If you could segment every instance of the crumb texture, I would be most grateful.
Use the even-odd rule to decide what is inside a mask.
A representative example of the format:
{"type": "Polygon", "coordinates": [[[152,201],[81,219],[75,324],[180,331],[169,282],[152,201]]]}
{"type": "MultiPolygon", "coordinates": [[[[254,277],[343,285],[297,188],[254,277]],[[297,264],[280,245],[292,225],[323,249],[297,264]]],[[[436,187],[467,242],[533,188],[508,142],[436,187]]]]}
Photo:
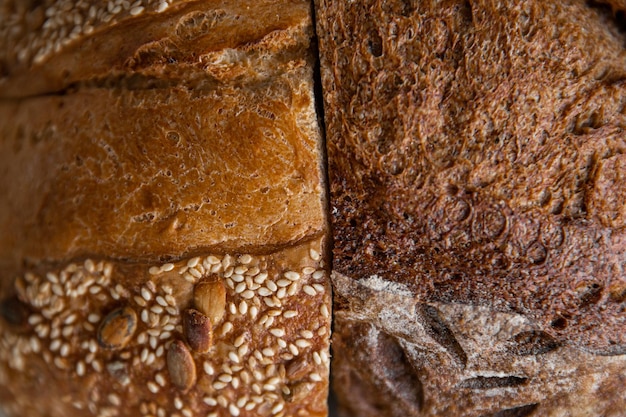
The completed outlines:
{"type": "Polygon", "coordinates": [[[624,395],[615,388],[624,373],[626,310],[626,237],[624,180],[625,118],[624,2],[458,1],[378,1],[340,2],[316,1],[328,148],[334,251],[333,268],[337,275],[353,281],[337,299],[336,384],[346,408],[358,415],[453,415],[476,416],[517,415],[619,415],[626,405],[624,395]],[[467,322],[457,322],[442,308],[462,305],[486,315],[508,314],[528,321],[529,327],[511,335],[513,346],[482,356],[487,345],[468,346],[468,341],[484,333],[467,322]],[[371,310],[364,294],[409,295],[418,307],[409,306],[416,333],[394,334],[391,358],[362,360],[354,353],[389,344],[388,330],[406,314],[391,305],[371,310]],[[384,372],[413,367],[413,391],[394,387],[384,372]],[[607,374],[595,374],[596,389],[581,388],[586,370],[574,371],[585,361],[592,361],[607,374]],[[589,401],[592,412],[573,404],[579,394],[590,396],[603,384],[602,399],[589,401]],[[540,386],[534,379],[556,368],[573,374],[540,386]],[[515,357],[537,361],[525,373],[509,367],[515,357]],[[465,375],[478,361],[490,361],[489,374],[465,375]],[[440,364],[416,358],[433,348],[444,358],[440,364]],[[498,386],[498,400],[506,409],[496,409],[494,395],[498,386]],[[436,371],[447,375],[434,383],[436,371]]]}

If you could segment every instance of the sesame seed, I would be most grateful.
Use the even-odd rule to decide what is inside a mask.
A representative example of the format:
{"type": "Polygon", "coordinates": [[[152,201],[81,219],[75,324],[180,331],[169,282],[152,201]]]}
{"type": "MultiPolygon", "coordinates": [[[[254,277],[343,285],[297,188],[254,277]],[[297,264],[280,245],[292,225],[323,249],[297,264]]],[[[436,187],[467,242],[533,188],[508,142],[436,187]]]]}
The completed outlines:
{"type": "Polygon", "coordinates": [[[246,291],[246,284],[244,282],[240,282],[235,288],[235,293],[239,294],[240,293],[244,292],[245,289],[246,291]]]}
{"type": "Polygon", "coordinates": [[[220,382],[219,381],[214,383],[213,384],[213,388],[216,390],[220,390],[224,389],[227,385],[226,383],[220,382]]]}
{"type": "Polygon", "coordinates": [[[121,405],[121,401],[119,397],[115,394],[109,394],[107,398],[110,403],[115,406],[119,406],[118,407],[121,405]]]}
{"type": "Polygon", "coordinates": [[[318,352],[313,352],[313,358],[314,360],[317,365],[321,365],[322,364],[322,360],[321,357],[318,352]]]}
{"type": "Polygon", "coordinates": [[[156,297],[156,302],[163,307],[168,307],[168,303],[167,302],[163,297],[159,295],[159,296],[156,297]]]}
{"type": "Polygon", "coordinates": [[[157,373],[155,376],[155,380],[160,386],[165,387],[166,383],[166,379],[165,378],[161,373],[157,373]]]}
{"type": "Polygon", "coordinates": [[[274,317],[272,317],[270,316],[264,324],[266,328],[268,328],[272,326],[274,322],[274,317]]]}
{"type": "Polygon", "coordinates": [[[219,381],[226,383],[228,383],[232,381],[232,375],[228,374],[221,374],[218,378],[219,381]]]}
{"type": "Polygon", "coordinates": [[[251,263],[253,259],[251,255],[247,254],[243,254],[239,259],[239,262],[243,264],[247,264],[251,263]]]}
{"type": "Polygon", "coordinates": [[[155,305],[151,307],[150,311],[156,314],[162,314],[164,310],[163,307],[162,307],[158,305],[155,305]]]}
{"type": "MultiPolygon", "coordinates": [[[[175,267],[174,264],[170,263],[167,263],[161,266],[162,271],[167,272],[172,271],[174,268],[175,267]]],[[[143,7],[142,10],[140,11],[143,11],[143,7]]],[[[132,15],[132,10],[131,13],[132,15]]]]}
{"type": "Polygon", "coordinates": [[[174,316],[178,315],[178,311],[176,307],[172,306],[168,306],[167,308],[166,306],[166,310],[170,315],[174,316]]]}
{"type": "Polygon", "coordinates": [[[176,409],[181,410],[183,407],[183,403],[181,399],[177,397],[175,397],[174,400],[174,405],[176,409]]]}
{"type": "Polygon", "coordinates": [[[140,357],[140,361],[144,363],[147,361],[148,356],[149,352],[147,348],[144,348],[141,353],[140,357]]]}
{"type": "Polygon", "coordinates": [[[250,299],[254,298],[255,295],[253,291],[249,290],[247,290],[242,293],[241,292],[241,297],[245,299],[250,299]]]}
{"type": "Polygon", "coordinates": [[[316,283],[312,284],[312,285],[318,292],[323,293],[325,290],[324,286],[320,284],[316,283]]]}
{"type": "Polygon", "coordinates": [[[292,354],[296,356],[300,355],[299,354],[299,351],[297,347],[293,344],[289,344],[289,349],[292,354]]]}
{"type": "Polygon", "coordinates": [[[275,353],[273,349],[269,348],[264,348],[262,351],[263,355],[269,357],[271,357],[275,355],[275,353]]]}
{"type": "Polygon", "coordinates": [[[222,327],[222,336],[226,335],[229,332],[233,329],[233,324],[230,322],[225,322],[223,326],[222,327]]]}
{"type": "Polygon", "coordinates": [[[320,356],[322,360],[324,363],[328,363],[329,362],[329,358],[327,353],[323,351],[320,351],[320,356]]]}
{"type": "Polygon", "coordinates": [[[226,397],[222,395],[218,395],[217,400],[218,404],[222,407],[226,408],[228,405],[228,399],[226,399],[226,397]]]}
{"type": "Polygon", "coordinates": [[[164,352],[164,346],[162,345],[160,345],[157,349],[155,353],[156,353],[156,357],[162,357],[162,356],[164,352]]]}
{"type": "Polygon", "coordinates": [[[225,270],[223,274],[223,275],[225,278],[229,278],[233,275],[234,271],[234,268],[230,267],[226,269],[225,270]]]}
{"type": "Polygon", "coordinates": [[[286,348],[287,346],[287,344],[283,339],[279,338],[277,340],[277,344],[282,348],[286,348]]]}
{"type": "Polygon", "coordinates": [[[275,385],[269,384],[264,384],[263,387],[264,390],[267,391],[275,391],[277,387],[275,385]]]}
{"type": "Polygon", "coordinates": [[[204,397],[203,400],[203,402],[209,406],[215,406],[217,405],[217,401],[213,398],[209,397],[204,397]]]}
{"type": "Polygon", "coordinates": [[[161,268],[160,268],[156,266],[153,266],[149,268],[149,273],[152,275],[159,275],[157,274],[161,273],[161,268]]]}
{"type": "Polygon", "coordinates": [[[258,308],[255,306],[251,306],[249,310],[250,315],[252,319],[255,319],[258,314],[258,308]]]}
{"type": "Polygon", "coordinates": [[[97,360],[93,360],[93,361],[91,364],[93,369],[97,372],[101,372],[102,370],[102,364],[97,360]]]}
{"type": "Polygon", "coordinates": [[[203,367],[205,373],[210,376],[214,374],[214,369],[211,364],[207,363],[209,362],[204,362],[203,367]]]}
{"type": "Polygon", "coordinates": [[[248,269],[247,267],[242,265],[243,266],[238,266],[234,269],[234,273],[239,275],[243,274],[248,271],[248,269]]]}
{"type": "Polygon", "coordinates": [[[271,411],[273,415],[274,414],[277,414],[284,409],[284,405],[283,403],[279,403],[273,407],[271,411]]]}
{"type": "Polygon", "coordinates": [[[55,351],[57,351],[61,346],[61,341],[58,339],[54,339],[51,343],[49,349],[54,352],[55,351]]]}
{"type": "Polygon", "coordinates": [[[144,323],[148,323],[149,319],[149,315],[148,310],[144,309],[141,313],[141,319],[144,323]]]}
{"type": "Polygon", "coordinates": [[[323,317],[325,318],[329,318],[329,310],[327,305],[326,304],[322,304],[320,308],[320,312],[323,317]]]}
{"type": "Polygon", "coordinates": [[[313,338],[314,335],[313,334],[310,330],[302,330],[300,333],[302,336],[303,337],[307,339],[313,338]]]}
{"type": "Polygon", "coordinates": [[[144,300],[149,301],[152,299],[152,294],[147,288],[143,287],[141,289],[141,295],[144,300]]]}
{"type": "Polygon", "coordinates": [[[258,274],[259,274],[260,270],[259,267],[256,266],[251,268],[246,271],[246,275],[250,276],[254,276],[258,274]]]}
{"type": "Polygon", "coordinates": [[[193,276],[193,277],[198,279],[202,277],[202,275],[200,271],[198,269],[194,268],[190,268],[188,272],[193,276]]]}
{"type": "Polygon", "coordinates": [[[258,284],[263,284],[267,278],[268,274],[267,272],[260,272],[259,274],[254,277],[254,282],[258,284]]]}
{"type": "Polygon", "coordinates": [[[286,287],[290,285],[291,283],[291,281],[286,279],[281,279],[276,282],[276,283],[278,286],[279,287],[286,287]]]}
{"type": "Polygon", "coordinates": [[[200,257],[195,257],[188,260],[186,265],[190,268],[195,268],[200,262],[200,257]]]}
{"type": "Polygon", "coordinates": [[[182,411],[183,416],[186,417],[193,417],[193,413],[190,409],[186,408],[185,407],[182,411]]]}
{"type": "Polygon", "coordinates": [[[83,376],[85,373],[85,366],[84,362],[80,361],[79,360],[76,366],[76,372],[78,376],[83,376]]]}
{"type": "Polygon", "coordinates": [[[277,298],[281,299],[285,297],[287,293],[287,289],[285,288],[281,288],[277,291],[276,296],[277,298]]]}
{"type": "Polygon", "coordinates": [[[298,315],[297,311],[293,310],[288,310],[283,313],[283,316],[286,318],[292,318],[297,316],[298,315]]]}
{"type": "Polygon", "coordinates": [[[275,305],[273,298],[263,298],[263,302],[269,307],[274,307],[275,305]]]}
{"type": "Polygon", "coordinates": [[[239,363],[240,361],[240,360],[236,353],[231,351],[228,355],[230,360],[236,363],[239,363]]]}
{"type": "Polygon", "coordinates": [[[230,404],[228,408],[231,415],[235,417],[239,416],[240,412],[239,408],[237,408],[234,404],[230,404]]]}
{"type": "Polygon", "coordinates": [[[297,347],[302,348],[306,348],[311,346],[311,343],[308,341],[304,339],[297,339],[295,343],[297,347]]]}
{"type": "Polygon", "coordinates": [[[306,285],[303,287],[303,291],[307,294],[311,296],[315,296],[317,293],[315,289],[310,285],[306,285]]]}
{"type": "Polygon", "coordinates": [[[311,373],[310,376],[309,376],[312,381],[318,382],[322,381],[322,380],[321,376],[317,373],[311,373]]]}
{"type": "Polygon", "coordinates": [[[270,280],[265,283],[267,284],[265,284],[268,289],[273,292],[277,290],[278,288],[275,282],[271,280],[270,280]]]}
{"type": "Polygon", "coordinates": [[[261,394],[262,391],[260,385],[256,383],[253,383],[252,386],[252,390],[257,394],[261,394]]]}
{"type": "Polygon", "coordinates": [[[43,317],[38,315],[31,315],[28,319],[28,323],[33,326],[39,324],[43,319],[43,317]]]}
{"type": "Polygon", "coordinates": [[[248,345],[247,344],[240,346],[237,353],[239,357],[243,357],[248,353],[249,349],[248,345]]]}
{"type": "Polygon", "coordinates": [[[171,335],[171,332],[169,331],[164,331],[159,335],[159,339],[164,340],[168,339],[171,335]]]}
{"type": "Polygon", "coordinates": [[[159,388],[158,385],[151,381],[150,380],[147,384],[148,389],[153,393],[155,394],[159,392],[159,388]]]}
{"type": "Polygon", "coordinates": [[[292,271],[288,271],[283,274],[288,280],[295,281],[300,279],[301,277],[301,276],[298,272],[292,271]]]}
{"type": "Polygon", "coordinates": [[[265,287],[262,287],[258,289],[259,296],[260,295],[264,297],[271,295],[272,293],[269,289],[265,287]]]}
{"type": "Polygon", "coordinates": [[[309,250],[309,254],[312,260],[313,259],[315,261],[319,261],[320,259],[320,255],[318,251],[312,248],[309,250]]]}
{"type": "Polygon", "coordinates": [[[240,283],[244,282],[244,276],[240,274],[233,274],[230,278],[235,282],[240,283]]]}
{"type": "Polygon", "coordinates": [[[146,300],[143,298],[139,296],[134,296],[133,299],[135,302],[137,304],[142,307],[146,307],[147,305],[146,300]]]}
{"type": "Polygon", "coordinates": [[[308,275],[310,275],[314,273],[315,272],[315,268],[311,267],[304,267],[302,270],[303,274],[308,275]]]}
{"type": "Polygon", "coordinates": [[[269,330],[269,332],[273,335],[277,337],[282,337],[286,334],[285,333],[284,329],[276,328],[274,328],[269,330]]]}

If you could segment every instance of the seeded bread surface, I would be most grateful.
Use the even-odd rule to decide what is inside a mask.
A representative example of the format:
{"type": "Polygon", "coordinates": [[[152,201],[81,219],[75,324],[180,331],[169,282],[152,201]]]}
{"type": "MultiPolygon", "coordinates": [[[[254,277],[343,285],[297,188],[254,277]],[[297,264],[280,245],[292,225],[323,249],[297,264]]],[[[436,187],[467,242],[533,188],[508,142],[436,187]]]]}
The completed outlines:
{"type": "Polygon", "coordinates": [[[551,1],[374,1],[342,2],[316,1],[317,32],[319,36],[329,165],[335,299],[334,385],[345,415],[547,416],[624,415],[626,398],[622,388],[626,367],[626,291],[625,172],[624,62],[623,2],[551,1]]]}
{"type": "Polygon", "coordinates": [[[16,2],[5,0],[0,1],[0,226],[3,231],[0,246],[0,407],[9,416],[66,417],[326,416],[329,365],[330,299],[321,140],[314,107],[311,11],[308,2],[193,1],[133,2],[16,2]]]}

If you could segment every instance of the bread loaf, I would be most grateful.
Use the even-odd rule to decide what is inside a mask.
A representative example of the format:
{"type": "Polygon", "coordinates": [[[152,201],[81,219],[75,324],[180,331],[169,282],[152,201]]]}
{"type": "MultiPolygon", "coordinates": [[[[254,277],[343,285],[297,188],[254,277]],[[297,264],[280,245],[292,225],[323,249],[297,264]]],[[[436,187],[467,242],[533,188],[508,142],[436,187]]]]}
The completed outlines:
{"type": "Polygon", "coordinates": [[[317,32],[319,36],[329,167],[335,299],[333,383],[345,416],[626,416],[626,274],[625,115],[624,2],[547,1],[370,1],[348,2],[321,0],[316,2],[317,32]]]}
{"type": "Polygon", "coordinates": [[[0,114],[0,263],[4,269],[0,285],[0,405],[9,416],[133,416],[324,416],[327,408],[330,318],[330,290],[326,268],[326,220],[320,138],[313,98],[310,5],[303,1],[104,2],[94,1],[2,2],[0,114]]]}

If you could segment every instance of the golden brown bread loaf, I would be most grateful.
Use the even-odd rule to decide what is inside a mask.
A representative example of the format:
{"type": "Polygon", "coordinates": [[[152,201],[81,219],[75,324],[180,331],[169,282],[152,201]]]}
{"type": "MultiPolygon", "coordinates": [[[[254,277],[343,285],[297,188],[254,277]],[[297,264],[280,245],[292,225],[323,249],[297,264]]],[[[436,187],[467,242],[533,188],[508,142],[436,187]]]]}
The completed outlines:
{"type": "Polygon", "coordinates": [[[0,405],[9,416],[55,417],[90,416],[325,416],[327,406],[330,321],[330,290],[325,262],[326,224],[320,138],[313,98],[310,4],[301,1],[161,2],[92,1],[20,2],[0,1],[2,80],[0,110],[0,261],[0,405]]]}
{"type": "Polygon", "coordinates": [[[624,2],[443,0],[439,1],[380,0],[349,2],[320,0],[315,4],[323,85],[333,239],[334,323],[333,383],[345,416],[510,416],[626,416],[626,220],[625,49],[624,2]]]}

